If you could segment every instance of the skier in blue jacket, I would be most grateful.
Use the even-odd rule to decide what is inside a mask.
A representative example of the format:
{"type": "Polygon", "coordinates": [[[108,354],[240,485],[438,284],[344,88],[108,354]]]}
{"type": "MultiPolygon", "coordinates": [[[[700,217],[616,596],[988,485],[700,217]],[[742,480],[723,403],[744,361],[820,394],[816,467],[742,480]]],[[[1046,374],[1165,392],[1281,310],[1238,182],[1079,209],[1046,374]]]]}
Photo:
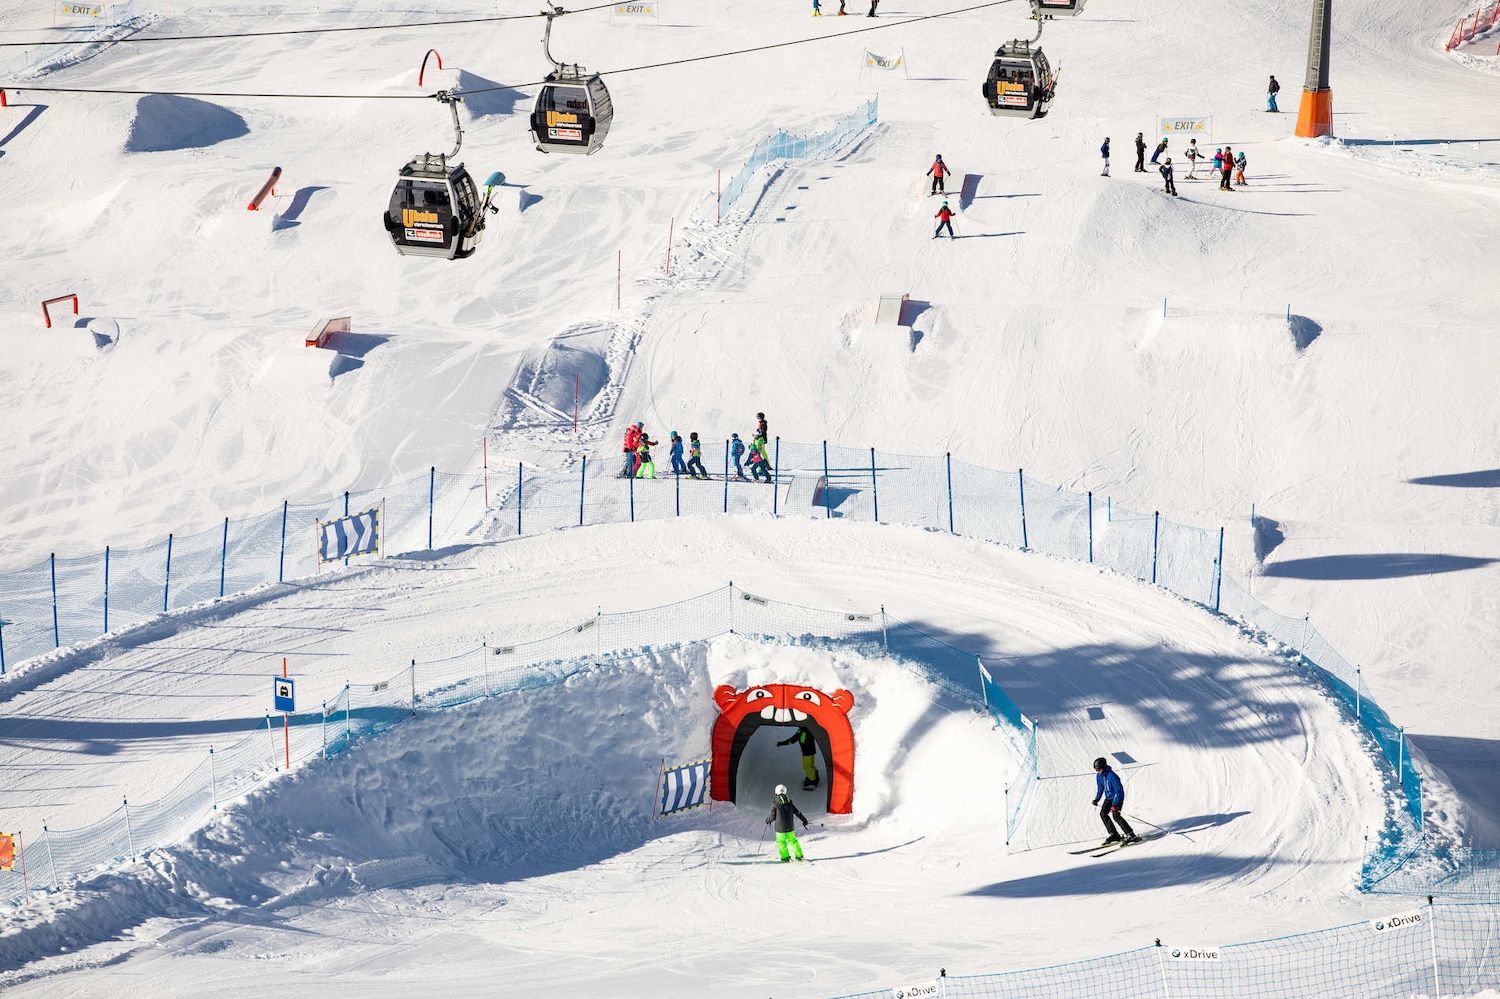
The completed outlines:
{"type": "Polygon", "coordinates": [[[683,459],[684,447],[682,439],[675,430],[670,433],[670,455],[673,474],[678,475],[687,474],[687,466],[683,459]]]}
{"type": "Polygon", "coordinates": [[[1096,775],[1096,794],[1091,804],[1100,806],[1100,816],[1108,833],[1103,845],[1118,843],[1133,843],[1139,839],[1120,811],[1123,806],[1125,794],[1122,782],[1109,765],[1107,759],[1100,757],[1093,762],[1096,775]]]}
{"type": "Polygon", "coordinates": [[[737,433],[732,433],[731,448],[731,454],[735,467],[735,473],[737,478],[742,480],[747,478],[744,473],[742,463],[742,459],[745,452],[745,445],[737,433]]]}

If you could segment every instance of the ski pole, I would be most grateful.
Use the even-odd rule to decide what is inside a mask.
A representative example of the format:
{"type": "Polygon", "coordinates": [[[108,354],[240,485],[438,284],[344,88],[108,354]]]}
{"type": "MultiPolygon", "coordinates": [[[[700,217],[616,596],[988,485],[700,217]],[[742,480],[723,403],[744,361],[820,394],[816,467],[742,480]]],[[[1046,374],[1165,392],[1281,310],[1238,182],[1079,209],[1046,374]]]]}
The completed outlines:
{"type": "Polygon", "coordinates": [[[1162,827],[1152,822],[1137,814],[1132,814],[1131,818],[1133,818],[1165,834],[1174,834],[1182,836],[1190,842],[1196,842],[1184,833],[1162,827]]]}

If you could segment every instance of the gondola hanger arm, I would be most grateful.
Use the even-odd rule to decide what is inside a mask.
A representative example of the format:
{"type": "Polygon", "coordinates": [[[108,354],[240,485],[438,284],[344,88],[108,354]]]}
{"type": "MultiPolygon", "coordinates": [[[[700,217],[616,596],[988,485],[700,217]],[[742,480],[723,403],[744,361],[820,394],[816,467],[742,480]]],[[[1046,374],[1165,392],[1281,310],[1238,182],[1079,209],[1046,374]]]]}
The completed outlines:
{"type": "Polygon", "coordinates": [[[443,90],[433,95],[439,102],[448,105],[451,111],[453,124],[455,132],[455,147],[447,156],[447,158],[456,158],[461,148],[463,134],[457,106],[463,102],[463,97],[454,94],[451,90],[443,90]]]}

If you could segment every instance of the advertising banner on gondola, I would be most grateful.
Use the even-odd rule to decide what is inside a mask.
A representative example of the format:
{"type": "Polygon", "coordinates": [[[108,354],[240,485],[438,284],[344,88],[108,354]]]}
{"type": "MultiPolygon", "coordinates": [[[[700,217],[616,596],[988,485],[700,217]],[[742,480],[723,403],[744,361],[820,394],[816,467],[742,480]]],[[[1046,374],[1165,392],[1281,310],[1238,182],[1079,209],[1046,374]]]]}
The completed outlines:
{"type": "Polygon", "coordinates": [[[1158,120],[1158,136],[1165,137],[1197,138],[1212,141],[1212,116],[1160,116],[1158,120]]]}

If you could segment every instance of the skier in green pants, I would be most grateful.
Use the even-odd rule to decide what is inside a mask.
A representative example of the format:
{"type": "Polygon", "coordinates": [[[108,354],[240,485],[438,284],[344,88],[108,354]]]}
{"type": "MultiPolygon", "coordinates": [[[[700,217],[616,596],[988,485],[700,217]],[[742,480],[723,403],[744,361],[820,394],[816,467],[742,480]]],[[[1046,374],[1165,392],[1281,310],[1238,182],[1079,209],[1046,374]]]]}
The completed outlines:
{"type": "Polygon", "coordinates": [[[817,787],[819,780],[819,774],[816,768],[814,760],[816,745],[812,732],[807,727],[800,727],[793,735],[786,739],[778,742],[776,746],[785,746],[794,743],[798,743],[802,756],[802,765],[805,776],[803,790],[811,790],[817,787]]]}
{"type": "Polygon", "coordinates": [[[790,862],[789,848],[794,853],[797,860],[802,861],[804,857],[802,848],[794,830],[793,816],[801,820],[804,830],[808,825],[808,821],[792,801],[785,785],[780,784],[775,787],[771,812],[765,821],[768,826],[775,822],[776,840],[781,862],[790,862]]]}

